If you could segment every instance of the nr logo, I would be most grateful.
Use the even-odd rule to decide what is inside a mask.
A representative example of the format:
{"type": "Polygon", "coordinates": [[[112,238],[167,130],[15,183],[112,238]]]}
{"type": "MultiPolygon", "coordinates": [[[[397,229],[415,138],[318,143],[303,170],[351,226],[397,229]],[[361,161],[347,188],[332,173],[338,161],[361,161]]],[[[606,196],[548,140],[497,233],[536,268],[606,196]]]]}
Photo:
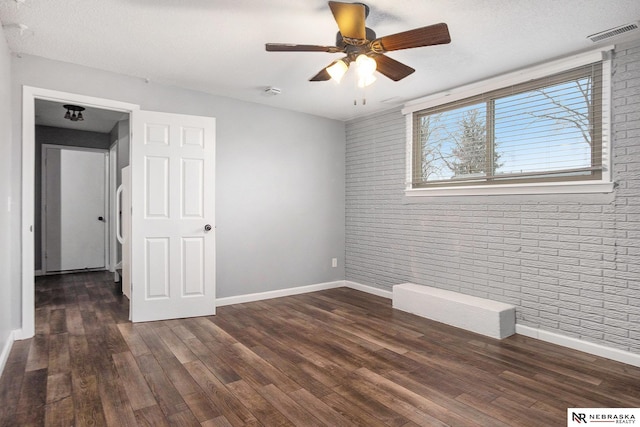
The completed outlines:
{"type": "Polygon", "coordinates": [[[572,412],[572,421],[578,423],[587,423],[586,416],[586,414],[584,413],[578,413],[572,412]]]}

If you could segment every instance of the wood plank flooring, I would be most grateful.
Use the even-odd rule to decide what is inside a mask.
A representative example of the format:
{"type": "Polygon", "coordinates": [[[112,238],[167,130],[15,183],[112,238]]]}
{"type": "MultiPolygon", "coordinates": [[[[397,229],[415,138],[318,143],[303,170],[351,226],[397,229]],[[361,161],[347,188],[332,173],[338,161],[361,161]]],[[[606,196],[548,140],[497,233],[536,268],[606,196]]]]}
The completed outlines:
{"type": "Polygon", "coordinates": [[[36,337],[15,343],[0,381],[0,426],[317,426],[565,426],[567,407],[640,407],[640,369],[517,335],[498,341],[391,309],[391,301],[345,288],[218,308],[217,316],[135,324],[128,323],[128,300],[115,292],[110,273],[100,272],[38,278],[36,285],[36,337]]]}

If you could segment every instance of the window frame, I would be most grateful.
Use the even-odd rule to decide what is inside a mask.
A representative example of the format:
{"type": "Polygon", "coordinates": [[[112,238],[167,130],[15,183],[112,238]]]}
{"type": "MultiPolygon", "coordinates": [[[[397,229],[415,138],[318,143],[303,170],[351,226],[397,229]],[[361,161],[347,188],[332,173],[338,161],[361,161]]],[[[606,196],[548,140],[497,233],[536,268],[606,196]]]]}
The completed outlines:
{"type": "Polygon", "coordinates": [[[420,196],[491,195],[496,194],[542,194],[565,193],[612,193],[614,185],[611,179],[610,131],[611,121],[611,53],[613,45],[598,50],[587,52],[503,75],[448,91],[435,94],[406,103],[401,111],[405,115],[407,148],[406,179],[405,196],[420,196]],[[565,180],[533,180],[529,178],[488,184],[482,181],[471,182],[443,182],[430,186],[415,187],[413,172],[418,160],[414,158],[415,124],[415,113],[432,108],[472,99],[487,93],[539,79],[547,78],[576,68],[601,61],[602,67],[602,91],[601,102],[598,106],[601,112],[602,128],[601,154],[602,158],[600,176],[594,179],[582,180],[569,179],[565,180]]]}

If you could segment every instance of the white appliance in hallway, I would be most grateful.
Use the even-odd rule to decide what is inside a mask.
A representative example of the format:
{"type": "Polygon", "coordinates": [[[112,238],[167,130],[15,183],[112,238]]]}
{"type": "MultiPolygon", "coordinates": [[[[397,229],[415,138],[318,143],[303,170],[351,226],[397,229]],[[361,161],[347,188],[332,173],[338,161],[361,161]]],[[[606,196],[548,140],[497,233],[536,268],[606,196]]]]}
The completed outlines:
{"type": "Polygon", "coordinates": [[[126,166],[121,171],[122,184],[118,187],[116,194],[116,235],[117,239],[122,246],[121,274],[122,288],[122,292],[127,298],[131,299],[131,199],[130,195],[131,183],[131,175],[130,166],[126,166]]]}

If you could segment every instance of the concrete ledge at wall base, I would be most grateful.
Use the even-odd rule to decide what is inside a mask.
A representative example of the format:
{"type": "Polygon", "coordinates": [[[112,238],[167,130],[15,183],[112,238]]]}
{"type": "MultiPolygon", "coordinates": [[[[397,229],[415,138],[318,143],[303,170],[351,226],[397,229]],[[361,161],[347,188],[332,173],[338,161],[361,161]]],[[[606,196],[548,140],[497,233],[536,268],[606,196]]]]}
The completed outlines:
{"type": "Polygon", "coordinates": [[[640,367],[640,354],[633,353],[626,351],[602,345],[567,336],[556,333],[518,324],[516,324],[516,333],[525,336],[587,353],[631,365],[640,367]]]}
{"type": "Polygon", "coordinates": [[[14,338],[15,332],[11,331],[8,336],[0,354],[0,377],[3,372],[11,350],[14,342],[14,338]]]}
{"type": "Polygon", "coordinates": [[[503,339],[515,333],[515,306],[500,302],[436,288],[408,283],[393,285],[393,308],[404,311],[446,324],[498,339],[503,339]]]}

